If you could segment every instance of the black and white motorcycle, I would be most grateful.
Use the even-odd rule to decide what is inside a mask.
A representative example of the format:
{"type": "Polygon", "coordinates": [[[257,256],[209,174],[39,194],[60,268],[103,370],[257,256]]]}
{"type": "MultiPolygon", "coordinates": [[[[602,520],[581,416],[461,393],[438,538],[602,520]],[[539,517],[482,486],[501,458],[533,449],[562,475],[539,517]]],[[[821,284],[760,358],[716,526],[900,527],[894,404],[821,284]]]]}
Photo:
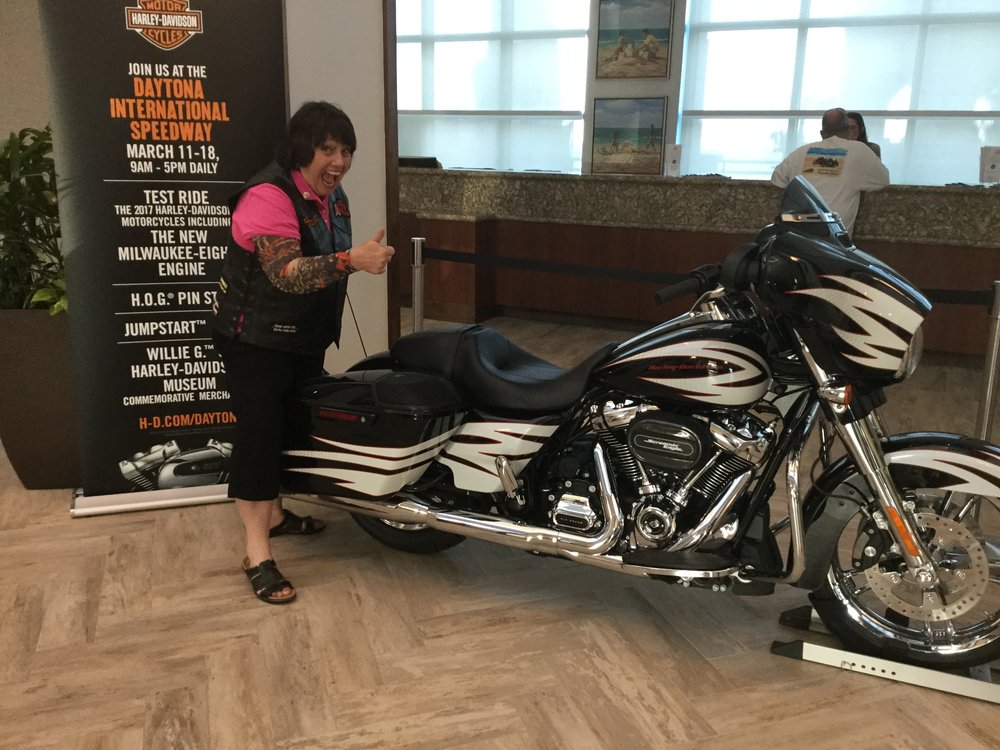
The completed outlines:
{"type": "Polygon", "coordinates": [[[285,489],[350,512],[365,531],[385,545],[410,552],[439,552],[469,537],[662,581],[749,594],[769,594],[778,583],[804,588],[827,627],[849,648],[886,658],[940,668],[963,668],[1000,657],[1000,448],[973,438],[932,432],[887,435],[878,411],[886,400],[886,387],[910,377],[919,362],[928,300],[894,270],[851,244],[839,220],[806,181],[797,178],[786,191],[779,218],[718,265],[704,266],[657,295],[661,301],[697,294],[692,310],[621,343],[607,345],[571,369],[562,369],[517,347],[493,329],[470,325],[413,333],[345,373],[306,383],[301,398],[304,427],[286,456],[285,489]],[[807,440],[817,434],[819,475],[804,489],[799,470],[807,440]],[[772,522],[770,502],[781,465],[786,465],[787,515],[772,522]],[[838,438],[844,455],[830,458],[838,438]],[[783,551],[775,535],[790,537],[783,551]]]}

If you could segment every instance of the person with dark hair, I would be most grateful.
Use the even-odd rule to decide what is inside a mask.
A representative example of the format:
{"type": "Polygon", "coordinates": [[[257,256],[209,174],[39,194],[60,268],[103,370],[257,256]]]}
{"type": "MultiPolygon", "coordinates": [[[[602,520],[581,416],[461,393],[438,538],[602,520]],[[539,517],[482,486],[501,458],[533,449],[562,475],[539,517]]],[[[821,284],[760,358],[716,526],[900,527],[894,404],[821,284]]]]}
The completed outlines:
{"type": "Polygon", "coordinates": [[[235,500],[245,533],[244,569],[256,597],[271,604],[286,604],[296,597],[294,586],[280,574],[271,554],[270,539],[281,534],[313,534],[323,530],[325,522],[284,509],[279,493],[281,455],[293,423],[296,386],[305,379],[322,375],[325,349],[338,342],[348,278],[354,272],[384,273],[395,249],[383,244],[384,228],[360,245],[353,245],[349,204],[341,183],[351,167],[357,143],[352,122],[340,108],[327,102],[307,102],[290,118],[285,139],[277,148],[276,161],[248,180],[230,200],[232,238],[224,261],[217,297],[210,320],[215,346],[225,365],[232,406],[238,419],[229,469],[229,496],[235,500]]]}
{"type": "Polygon", "coordinates": [[[880,159],[881,157],[881,150],[879,144],[869,141],[866,127],[863,116],[857,112],[848,112],[847,115],[849,123],[848,133],[846,137],[850,140],[856,140],[866,144],[880,159]]]}
{"type": "Polygon", "coordinates": [[[834,107],[823,114],[821,125],[821,141],[806,144],[792,151],[772,172],[771,182],[782,189],[796,176],[802,175],[814,186],[832,210],[839,214],[848,234],[852,233],[860,201],[860,192],[879,190],[889,185],[889,171],[867,146],[847,138],[849,123],[846,110],[834,107]]]}

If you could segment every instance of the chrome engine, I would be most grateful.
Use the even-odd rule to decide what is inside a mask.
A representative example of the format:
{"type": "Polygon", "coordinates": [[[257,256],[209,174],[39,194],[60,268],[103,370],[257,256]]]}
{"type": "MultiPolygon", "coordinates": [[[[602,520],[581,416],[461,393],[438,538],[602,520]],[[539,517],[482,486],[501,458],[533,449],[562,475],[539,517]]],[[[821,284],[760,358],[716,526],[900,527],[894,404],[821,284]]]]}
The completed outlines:
{"type": "MultiPolygon", "coordinates": [[[[666,413],[648,403],[609,403],[591,408],[590,428],[605,447],[625,516],[629,548],[658,548],[683,549],[695,545],[711,534],[725,538],[735,535],[736,526],[727,511],[749,479],[751,470],[765,458],[774,442],[774,429],[752,413],[719,414],[710,419],[666,413]]],[[[562,487],[548,495],[551,523],[558,528],[586,533],[601,527],[596,489],[585,471],[562,474],[562,487]]]]}

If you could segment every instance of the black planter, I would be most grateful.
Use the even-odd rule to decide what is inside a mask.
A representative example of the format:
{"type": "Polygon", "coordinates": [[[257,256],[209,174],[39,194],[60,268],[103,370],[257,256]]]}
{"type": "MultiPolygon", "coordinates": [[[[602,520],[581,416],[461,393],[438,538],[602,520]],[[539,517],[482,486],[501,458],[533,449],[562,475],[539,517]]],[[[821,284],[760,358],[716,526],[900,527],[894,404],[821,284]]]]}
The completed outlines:
{"type": "Polygon", "coordinates": [[[68,314],[50,315],[47,310],[0,310],[0,441],[21,483],[28,489],[76,488],[82,484],[78,414],[73,381],[68,314]]]}

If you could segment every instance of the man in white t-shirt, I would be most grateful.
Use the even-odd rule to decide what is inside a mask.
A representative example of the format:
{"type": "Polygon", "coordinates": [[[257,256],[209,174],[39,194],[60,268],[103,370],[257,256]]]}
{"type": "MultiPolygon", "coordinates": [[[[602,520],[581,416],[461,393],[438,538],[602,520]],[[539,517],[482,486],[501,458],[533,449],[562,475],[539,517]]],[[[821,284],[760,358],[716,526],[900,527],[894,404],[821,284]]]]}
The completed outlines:
{"type": "Polygon", "coordinates": [[[848,234],[852,232],[859,205],[861,192],[879,190],[889,185],[889,171],[865,143],[846,139],[849,128],[847,112],[841,108],[833,108],[824,113],[822,120],[821,141],[804,145],[791,153],[775,169],[771,178],[772,183],[784,189],[795,176],[802,175],[812,184],[833,210],[840,215],[848,234]]]}

